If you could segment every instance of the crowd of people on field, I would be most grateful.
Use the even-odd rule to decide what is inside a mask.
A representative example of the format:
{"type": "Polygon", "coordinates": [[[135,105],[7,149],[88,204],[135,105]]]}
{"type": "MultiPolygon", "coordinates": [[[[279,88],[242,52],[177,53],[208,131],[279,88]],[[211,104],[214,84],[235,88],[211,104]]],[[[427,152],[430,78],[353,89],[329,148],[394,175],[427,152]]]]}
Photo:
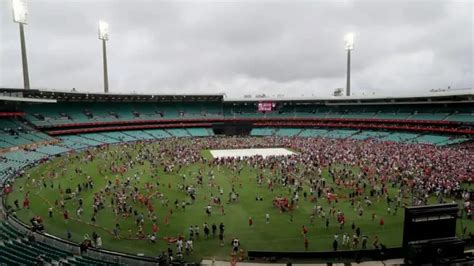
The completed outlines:
{"type": "MultiPolygon", "coordinates": [[[[225,215],[224,203],[239,204],[240,191],[243,189],[240,174],[246,167],[256,170],[255,184],[272,192],[275,188],[284,189],[286,195],[274,195],[279,200],[277,205],[274,199],[264,199],[256,194],[256,201],[273,202],[281,211],[290,213],[290,222],[293,218],[292,211],[298,208],[298,202],[302,199],[312,202],[314,207],[308,218],[311,225],[317,217],[327,224],[336,223],[342,230],[348,221],[345,213],[338,208],[338,201],[348,201],[358,216],[370,215],[382,228],[386,222],[384,218],[368,211],[374,199],[387,201],[387,215],[396,215],[399,209],[406,205],[424,205],[435,196],[437,202],[444,202],[455,197],[461,201],[465,216],[471,219],[474,209],[470,192],[462,188],[462,183],[474,183],[474,150],[471,146],[463,147],[441,147],[430,145],[383,142],[370,139],[366,140],[284,137],[218,137],[214,138],[170,139],[159,140],[157,146],[147,142],[121,144],[120,150],[106,146],[90,149],[83,153],[72,153],[62,159],[58,167],[41,178],[31,178],[25,187],[16,188],[24,192],[23,207],[29,209],[30,201],[29,192],[36,187],[41,188],[54,187],[52,180],[59,178],[77,178],[76,187],[56,187],[59,191],[58,198],[49,209],[49,218],[53,217],[53,209],[62,214],[64,220],[71,220],[70,209],[75,208],[74,218],[94,225],[98,223],[98,214],[107,209],[111,209],[116,220],[111,233],[115,239],[127,238],[142,239],[154,243],[160,238],[176,246],[177,257],[193,253],[193,240],[199,239],[200,232],[207,239],[216,234],[217,224],[190,225],[188,232],[175,236],[159,236],[159,224],[168,225],[175,211],[183,211],[196,200],[196,196],[203,186],[210,187],[213,192],[205,197],[210,201],[204,211],[210,217],[216,208],[225,215]],[[201,151],[213,149],[265,148],[283,147],[293,150],[295,154],[287,156],[208,158],[201,151]],[[75,161],[86,163],[99,161],[98,172],[105,181],[105,186],[96,186],[98,177],[88,175],[81,165],[74,169],[75,177],[67,175],[68,165],[75,161]],[[224,191],[215,177],[216,172],[229,168],[232,187],[230,191],[224,191]],[[178,176],[175,182],[163,183],[157,170],[178,176]],[[120,224],[123,219],[134,219],[134,228],[121,231],[120,224]],[[182,198],[172,198],[165,192],[173,187],[182,192],[182,198]],[[84,205],[84,191],[92,194],[92,205],[84,205]],[[128,173],[137,166],[147,166],[151,171],[128,173]],[[200,164],[198,171],[190,172],[183,169],[194,164],[200,164]],[[347,195],[337,195],[340,188],[349,191],[347,195]],[[320,200],[327,201],[330,207],[322,208],[320,200]],[[142,181],[144,175],[150,175],[152,181],[142,181]],[[167,211],[156,212],[156,207],[160,206],[167,211]],[[398,192],[390,194],[389,190],[398,192]]],[[[334,251],[342,246],[355,249],[367,247],[370,240],[374,249],[383,246],[376,235],[370,238],[352,221],[352,236],[346,232],[340,237],[336,233],[332,243],[334,251]]],[[[219,226],[218,243],[224,245],[224,226],[221,222],[219,226]]],[[[232,244],[235,254],[240,248],[240,241],[233,237],[232,244]]],[[[309,242],[306,228],[303,232],[304,246],[308,250],[309,242]]],[[[270,218],[267,212],[265,219],[268,224],[270,218]]],[[[250,216],[249,227],[255,222],[250,216]]],[[[21,208],[16,201],[16,209],[21,208]]]]}

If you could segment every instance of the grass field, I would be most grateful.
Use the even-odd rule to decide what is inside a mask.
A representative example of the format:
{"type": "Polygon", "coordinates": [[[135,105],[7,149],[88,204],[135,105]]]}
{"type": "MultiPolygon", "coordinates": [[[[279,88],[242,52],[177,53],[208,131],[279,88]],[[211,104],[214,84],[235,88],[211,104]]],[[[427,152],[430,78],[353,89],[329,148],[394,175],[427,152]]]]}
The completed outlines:
{"type": "MultiPolygon", "coordinates": [[[[335,219],[331,217],[329,228],[325,227],[325,219],[316,217],[314,225],[310,225],[310,215],[315,205],[321,205],[324,209],[329,210],[328,201],[321,199],[315,204],[301,198],[299,207],[293,211],[293,222],[288,213],[282,213],[272,205],[272,199],[278,195],[289,196],[288,188],[277,187],[272,194],[266,185],[258,186],[255,180],[258,171],[245,165],[240,176],[236,180],[231,169],[212,167],[206,164],[196,164],[185,167],[179,173],[165,174],[162,169],[150,167],[149,161],[128,170],[124,177],[132,176],[136,173],[142,178],[135,184],[146,194],[143,187],[146,182],[154,183],[158,180],[151,178],[152,174],[158,174],[160,186],[157,190],[165,195],[169,200],[169,207],[162,206],[161,200],[155,199],[154,204],[159,226],[158,241],[154,244],[135,237],[136,227],[134,218],[116,218],[111,208],[107,207],[98,213],[96,226],[91,223],[93,193],[105,187],[108,178],[114,180],[116,176],[109,173],[102,175],[98,173],[106,158],[97,157],[93,162],[82,160],[82,154],[76,158],[60,157],[27,171],[31,176],[17,179],[14,184],[14,192],[8,195],[7,203],[13,206],[13,200],[18,199],[21,205],[25,192],[30,191],[31,208],[17,210],[17,216],[27,223],[33,215],[41,215],[44,220],[46,232],[64,238],[68,229],[72,232],[72,241],[81,242],[87,233],[91,237],[93,230],[103,238],[103,248],[135,254],[139,253],[151,256],[157,255],[167,248],[167,244],[162,238],[180,235],[188,236],[188,226],[197,224],[201,230],[200,239],[194,241],[194,253],[187,258],[191,260],[212,257],[227,259],[231,250],[230,243],[232,237],[239,237],[243,250],[261,250],[298,251],[305,250],[301,233],[302,224],[308,227],[309,250],[314,251],[332,250],[332,241],[335,234],[341,235],[346,232],[353,235],[351,227],[353,221],[361,230],[363,235],[369,236],[368,245],[371,249],[372,238],[377,234],[382,243],[389,247],[400,246],[402,238],[403,208],[395,215],[388,215],[386,201],[382,199],[372,198],[373,206],[364,208],[364,217],[359,218],[354,209],[346,198],[347,191],[342,188],[335,191],[342,199],[335,206],[345,213],[347,223],[341,231],[335,219]],[[223,198],[225,202],[233,184],[240,192],[240,202],[234,203],[224,203],[225,215],[221,214],[220,209],[214,206],[212,214],[209,218],[204,211],[212,192],[216,196],[216,190],[207,185],[207,174],[203,187],[197,186],[197,201],[184,209],[175,209],[173,202],[177,199],[187,199],[186,194],[178,189],[178,184],[182,183],[181,174],[195,173],[200,169],[214,170],[216,183],[225,190],[223,198]],[[76,188],[77,184],[85,182],[87,175],[93,176],[95,185],[93,190],[84,191],[79,195],[84,201],[84,212],[81,219],[76,218],[76,204],[68,200],[65,205],[71,215],[67,222],[63,219],[62,210],[53,203],[60,198],[59,185],[64,190],[68,188],[76,188]],[[222,221],[225,226],[225,247],[219,246],[217,237],[204,239],[202,231],[204,222],[219,225],[222,221]],[[113,239],[112,230],[116,223],[120,223],[122,239],[113,239]],[[378,226],[379,218],[372,222],[371,213],[385,217],[385,227],[378,226]],[[42,183],[32,186],[32,179],[44,180],[47,185],[45,189],[42,183]],[[169,219],[169,225],[164,225],[164,219],[169,213],[169,208],[174,210],[169,219]],[[48,217],[48,207],[54,207],[53,219],[48,217]],[[81,175],[76,175],[74,169],[79,167],[85,172],[81,175]],[[248,217],[253,217],[254,226],[249,228],[248,217]],[[270,224],[265,223],[265,213],[270,214],[270,224]],[[264,201],[255,201],[256,196],[263,197],[264,201]],[[127,236],[129,228],[133,232],[131,237],[127,236]],[[51,177],[51,173],[56,173],[55,177],[51,177]]],[[[145,233],[151,233],[151,221],[145,218],[145,233]]],[[[146,214],[146,207],[135,203],[135,208],[146,214]]],[[[474,222],[464,221],[469,227],[468,231],[474,231],[474,222]]],[[[203,157],[211,158],[210,151],[202,150],[203,157]]],[[[389,188],[389,194],[395,195],[397,188],[389,188]]],[[[327,168],[322,174],[329,181],[327,168]]],[[[110,149],[120,149],[120,146],[111,146],[110,149]]]]}

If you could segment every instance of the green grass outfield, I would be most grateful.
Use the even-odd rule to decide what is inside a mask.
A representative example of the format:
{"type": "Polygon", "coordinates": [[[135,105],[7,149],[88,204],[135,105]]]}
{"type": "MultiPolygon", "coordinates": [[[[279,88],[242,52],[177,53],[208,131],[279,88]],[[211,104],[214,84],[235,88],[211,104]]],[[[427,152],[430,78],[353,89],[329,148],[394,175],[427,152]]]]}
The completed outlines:
{"type": "MultiPolygon", "coordinates": [[[[154,199],[155,210],[159,220],[157,224],[160,229],[157,243],[153,244],[145,240],[128,239],[128,229],[133,229],[133,236],[136,228],[134,217],[117,219],[121,227],[121,234],[125,239],[117,240],[112,237],[112,229],[116,222],[112,209],[107,207],[98,213],[96,226],[90,224],[93,192],[105,187],[106,179],[98,173],[98,167],[105,162],[97,156],[95,162],[84,162],[77,158],[72,159],[71,163],[65,164],[64,156],[26,171],[32,176],[17,179],[14,184],[14,192],[8,195],[7,203],[13,207],[13,200],[18,199],[21,206],[25,192],[30,191],[31,208],[17,210],[17,216],[27,224],[33,215],[42,215],[47,233],[65,238],[68,227],[72,233],[72,241],[81,242],[85,233],[91,237],[93,230],[102,236],[103,248],[134,254],[140,253],[151,256],[157,255],[167,248],[167,244],[162,238],[167,236],[174,237],[180,234],[188,236],[188,226],[197,224],[201,230],[200,239],[194,241],[194,253],[186,259],[193,260],[214,257],[220,259],[228,259],[231,250],[230,243],[232,237],[239,237],[243,250],[303,251],[304,247],[301,231],[302,224],[308,227],[309,251],[325,251],[332,250],[332,242],[334,234],[340,235],[340,241],[344,232],[354,234],[350,227],[353,221],[361,228],[362,234],[369,236],[368,248],[371,248],[373,236],[378,235],[381,242],[388,247],[401,246],[403,228],[403,209],[399,209],[397,215],[388,215],[386,201],[382,199],[372,198],[374,204],[370,207],[364,207],[364,216],[360,219],[348,200],[341,200],[335,206],[346,214],[346,226],[341,231],[334,218],[330,220],[329,228],[325,228],[325,220],[317,217],[314,225],[310,225],[310,213],[315,205],[322,205],[328,214],[328,201],[320,199],[317,204],[306,201],[301,197],[299,208],[293,212],[294,219],[291,223],[289,213],[281,213],[272,204],[272,199],[281,194],[288,197],[288,189],[276,188],[272,194],[265,185],[259,186],[255,183],[256,170],[245,166],[236,187],[242,182],[243,189],[238,189],[240,196],[240,203],[224,204],[226,214],[222,215],[218,207],[213,207],[212,217],[207,217],[204,210],[212,190],[208,185],[198,188],[196,203],[187,206],[185,211],[180,209],[176,210],[173,203],[175,199],[187,199],[185,193],[178,190],[178,184],[182,179],[177,173],[165,174],[162,169],[152,170],[148,162],[129,170],[124,176],[131,176],[135,173],[141,173],[140,188],[147,182],[156,182],[150,177],[151,171],[157,171],[161,186],[157,189],[168,198],[173,211],[168,227],[164,223],[164,218],[168,212],[168,208],[163,207],[159,200],[154,199]],[[54,201],[60,198],[58,184],[63,189],[76,188],[77,184],[85,182],[87,175],[93,176],[95,183],[94,191],[83,191],[80,196],[84,199],[84,212],[81,220],[76,219],[76,204],[66,200],[66,207],[69,211],[71,219],[67,222],[63,219],[62,210],[54,205],[54,201]],[[223,222],[225,226],[225,247],[219,246],[217,237],[205,240],[202,231],[204,222],[210,224],[223,222]],[[46,179],[47,188],[31,186],[31,179],[41,180],[46,179]],[[378,223],[379,219],[371,220],[372,213],[385,217],[385,227],[381,228],[378,223]],[[77,177],[73,170],[80,166],[86,174],[77,177]],[[48,210],[50,206],[55,208],[53,218],[48,218],[48,210]],[[250,216],[254,218],[254,226],[250,228],[247,221],[250,216]],[[270,224],[265,224],[265,212],[270,214],[270,224]],[[48,178],[50,172],[57,172],[58,178],[48,178]],[[264,197],[263,201],[255,201],[256,196],[264,197]],[[49,187],[52,182],[55,188],[49,187]],[[23,191],[18,190],[23,186],[23,191]]],[[[229,169],[213,167],[217,183],[224,188],[223,202],[227,202],[227,193],[231,190],[233,173],[229,169]]],[[[196,164],[182,169],[180,173],[196,172],[199,167],[209,170],[209,166],[196,164]]],[[[151,221],[145,218],[145,233],[151,233],[151,221]]],[[[474,222],[465,220],[463,224],[468,225],[468,231],[474,231],[474,222]]],[[[136,208],[147,214],[145,207],[136,204],[136,208]]],[[[346,191],[340,189],[337,194],[345,198],[346,191]]],[[[397,189],[389,189],[389,194],[395,195],[397,189]]],[[[209,158],[209,151],[202,151],[203,156],[209,158]]],[[[329,180],[326,168],[322,174],[329,180]]],[[[112,174],[107,173],[108,178],[115,179],[112,174]]],[[[106,205],[111,201],[107,196],[106,205]]],[[[110,148],[119,149],[118,145],[110,148]]],[[[205,174],[205,185],[208,178],[205,174]]]]}

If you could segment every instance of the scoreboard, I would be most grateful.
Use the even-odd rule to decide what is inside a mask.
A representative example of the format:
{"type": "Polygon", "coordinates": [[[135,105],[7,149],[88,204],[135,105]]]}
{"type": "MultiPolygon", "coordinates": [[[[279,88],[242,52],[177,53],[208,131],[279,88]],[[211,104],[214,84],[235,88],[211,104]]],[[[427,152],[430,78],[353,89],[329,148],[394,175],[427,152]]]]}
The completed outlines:
{"type": "Polygon", "coordinates": [[[276,105],[274,102],[266,101],[262,102],[259,102],[258,105],[258,111],[261,112],[269,112],[274,110],[276,105]]]}

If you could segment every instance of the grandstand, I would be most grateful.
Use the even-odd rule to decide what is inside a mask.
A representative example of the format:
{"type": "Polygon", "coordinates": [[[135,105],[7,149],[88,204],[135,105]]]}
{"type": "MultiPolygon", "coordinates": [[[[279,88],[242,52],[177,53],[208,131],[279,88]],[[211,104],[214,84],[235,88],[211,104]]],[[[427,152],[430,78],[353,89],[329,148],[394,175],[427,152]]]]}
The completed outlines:
{"type": "MultiPolygon", "coordinates": [[[[7,151],[13,148],[36,148],[34,152],[16,151],[5,155],[0,170],[0,175],[4,177],[46,156],[52,156],[73,150],[79,150],[94,146],[141,140],[150,140],[171,137],[205,137],[215,135],[212,129],[213,124],[240,119],[253,127],[249,133],[253,136],[285,136],[367,139],[405,143],[414,143],[438,145],[451,145],[471,140],[474,117],[471,96],[465,95],[434,97],[429,98],[391,99],[388,105],[385,99],[332,101],[328,100],[303,100],[275,101],[277,107],[271,112],[258,112],[256,107],[257,101],[241,100],[224,101],[221,95],[193,96],[184,97],[176,96],[142,96],[142,100],[130,95],[87,95],[76,93],[54,93],[47,91],[30,90],[24,93],[23,97],[57,100],[57,104],[11,104],[7,101],[2,107],[5,112],[13,115],[0,117],[0,149],[7,151]]],[[[2,89],[0,92],[5,95],[18,92],[18,90],[2,89]]]]}
{"type": "Polygon", "coordinates": [[[0,89],[0,93],[6,96],[21,93],[24,98],[53,100],[58,103],[18,103],[7,101],[2,104],[3,114],[0,118],[0,150],[7,151],[25,147],[29,152],[15,151],[3,155],[3,160],[0,166],[0,176],[5,177],[45,157],[53,156],[74,150],[81,150],[96,146],[141,140],[151,140],[172,137],[207,137],[216,135],[213,129],[214,125],[242,123],[242,128],[250,128],[247,134],[254,136],[313,137],[364,140],[371,139],[389,142],[440,145],[453,145],[472,140],[474,120],[474,111],[472,107],[472,95],[461,95],[430,97],[383,99],[350,99],[346,100],[316,99],[274,99],[275,109],[269,112],[259,112],[257,108],[258,100],[224,100],[223,95],[181,96],[151,95],[119,95],[85,94],[74,92],[57,92],[34,90],[24,91],[13,89],[0,89]]]}
{"type": "Polygon", "coordinates": [[[0,149],[26,145],[36,143],[44,143],[50,142],[54,139],[28,125],[28,123],[23,123],[18,120],[9,118],[0,118],[0,149]]]}
{"type": "MultiPolygon", "coordinates": [[[[354,108],[342,110],[336,106],[321,108],[316,102],[314,109],[308,109],[304,112],[296,106],[292,108],[281,106],[282,111],[276,110],[272,112],[260,113],[256,110],[255,103],[245,106],[246,110],[237,109],[230,104],[224,103],[220,108],[224,108],[224,112],[215,112],[216,104],[201,103],[199,108],[180,108],[176,106],[174,110],[168,106],[165,111],[157,111],[166,109],[155,106],[152,112],[148,110],[152,107],[147,104],[140,105],[133,109],[120,108],[108,109],[109,104],[93,105],[83,110],[84,103],[69,103],[67,108],[63,107],[58,108],[52,107],[25,106],[26,118],[32,124],[41,128],[51,128],[59,126],[67,126],[78,124],[108,122],[108,124],[119,124],[114,122],[127,121],[133,123],[142,123],[147,121],[188,120],[197,120],[231,118],[294,118],[318,118],[327,120],[336,119],[362,119],[408,121],[441,121],[464,122],[474,122],[474,116],[468,109],[455,106],[448,107],[439,114],[436,109],[428,109],[424,106],[414,103],[410,106],[394,111],[384,106],[372,107],[374,111],[370,112],[361,104],[361,111],[354,108]],[[139,114],[149,113],[145,116],[139,114]]],[[[17,127],[10,121],[7,126],[17,127]]]]}

